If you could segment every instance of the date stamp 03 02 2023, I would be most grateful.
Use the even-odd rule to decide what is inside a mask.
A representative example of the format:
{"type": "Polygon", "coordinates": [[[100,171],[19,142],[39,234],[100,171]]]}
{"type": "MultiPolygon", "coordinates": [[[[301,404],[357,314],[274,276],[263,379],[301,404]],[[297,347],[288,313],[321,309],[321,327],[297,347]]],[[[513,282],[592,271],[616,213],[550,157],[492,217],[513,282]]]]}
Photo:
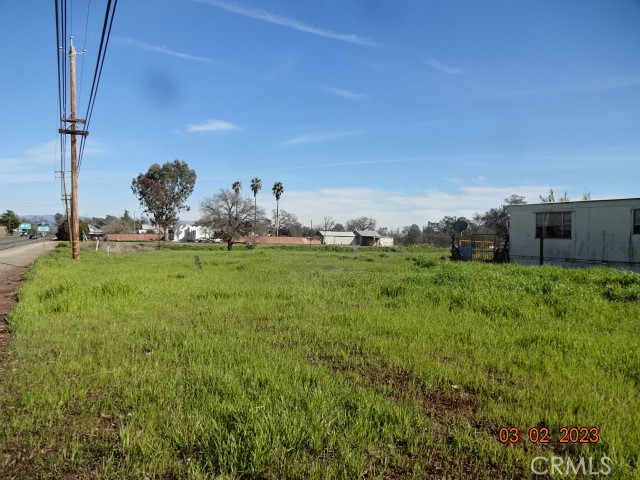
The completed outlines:
{"type": "MultiPolygon", "coordinates": [[[[544,427],[532,427],[528,429],[526,437],[524,431],[519,430],[517,427],[503,427],[499,429],[498,439],[502,444],[517,443],[522,440],[538,444],[543,444],[550,443],[554,439],[548,428],[544,427]]],[[[575,444],[578,443],[598,443],[600,440],[600,430],[596,427],[560,427],[558,442],[575,444]]]]}

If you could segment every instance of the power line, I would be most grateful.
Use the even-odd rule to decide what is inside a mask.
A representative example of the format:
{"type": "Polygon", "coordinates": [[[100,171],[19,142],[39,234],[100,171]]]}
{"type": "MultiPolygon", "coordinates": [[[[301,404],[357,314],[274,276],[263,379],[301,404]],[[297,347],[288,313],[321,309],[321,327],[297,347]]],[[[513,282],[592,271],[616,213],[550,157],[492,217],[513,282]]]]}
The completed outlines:
{"type": "MultiPolygon", "coordinates": [[[[82,52],[86,54],[86,45],[88,29],[89,17],[91,5],[91,0],[88,0],[87,7],[85,23],[85,29],[83,43],[82,52]]],[[[83,77],[84,66],[85,62],[85,56],[83,55],[82,59],[82,63],[80,77],[79,97],[83,96],[82,95],[83,77]]]]}
{"type": "MultiPolygon", "coordinates": [[[[62,193],[68,220],[73,252],[72,258],[79,259],[79,247],[77,181],[89,125],[103,68],[116,9],[118,0],[107,0],[105,15],[90,94],[85,119],[77,118],[76,85],[76,51],[74,47],[72,35],[67,36],[67,24],[71,34],[73,34],[73,0],[71,0],[71,13],[67,7],[67,0],[55,0],[56,34],[56,43],[58,62],[58,92],[60,123],[59,133],[61,134],[61,172],[62,193]],[[66,134],[71,135],[71,196],[67,195],[65,155],[66,151],[66,134]],[[70,109],[69,116],[66,112],[67,48],[67,38],[71,39],[68,50],[69,62],[70,109]],[[77,135],[81,136],[79,152],[77,146],[77,135]],[[78,124],[84,125],[84,129],[77,129],[78,124]],[[68,129],[66,123],[70,123],[68,129]]],[[[88,6],[85,24],[85,33],[84,44],[86,44],[90,6],[88,6]]]]}
{"type": "MultiPolygon", "coordinates": [[[[91,90],[89,97],[87,111],[85,118],[85,129],[88,130],[101,77],[110,36],[118,0],[108,0],[106,8],[101,37],[91,90]]],[[[80,168],[82,163],[84,148],[86,137],[82,137],[80,144],[79,163],[78,167],[80,168]]]]}

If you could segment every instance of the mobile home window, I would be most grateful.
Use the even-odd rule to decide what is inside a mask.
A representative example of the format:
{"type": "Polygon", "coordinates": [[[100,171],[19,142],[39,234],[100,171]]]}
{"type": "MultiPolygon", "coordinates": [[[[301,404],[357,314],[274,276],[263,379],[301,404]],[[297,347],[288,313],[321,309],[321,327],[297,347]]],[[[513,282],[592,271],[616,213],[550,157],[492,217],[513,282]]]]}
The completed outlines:
{"type": "Polygon", "coordinates": [[[536,233],[535,238],[540,238],[544,230],[544,238],[550,238],[571,239],[571,212],[545,212],[543,213],[536,213],[536,233]]]}
{"type": "Polygon", "coordinates": [[[640,209],[636,209],[635,211],[634,209],[634,218],[633,233],[636,234],[640,234],[640,209]]]}

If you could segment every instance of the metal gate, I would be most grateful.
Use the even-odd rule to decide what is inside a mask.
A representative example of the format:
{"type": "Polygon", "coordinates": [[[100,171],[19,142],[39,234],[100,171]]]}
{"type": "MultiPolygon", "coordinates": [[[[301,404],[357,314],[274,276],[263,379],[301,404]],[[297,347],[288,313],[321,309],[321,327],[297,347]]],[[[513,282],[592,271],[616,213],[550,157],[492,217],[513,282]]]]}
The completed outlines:
{"type": "Polygon", "coordinates": [[[509,261],[508,248],[508,239],[501,235],[491,234],[473,234],[468,238],[459,240],[460,250],[471,251],[470,259],[474,261],[495,262],[497,263],[509,261]]]}

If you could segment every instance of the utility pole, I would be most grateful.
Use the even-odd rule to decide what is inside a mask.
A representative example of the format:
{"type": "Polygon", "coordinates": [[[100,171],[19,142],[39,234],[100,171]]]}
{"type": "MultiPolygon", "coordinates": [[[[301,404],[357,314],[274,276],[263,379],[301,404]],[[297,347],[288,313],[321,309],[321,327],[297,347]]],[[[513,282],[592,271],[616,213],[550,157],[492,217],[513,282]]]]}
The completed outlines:
{"type": "Polygon", "coordinates": [[[85,130],[78,130],[76,124],[84,124],[86,120],[76,119],[76,52],[73,43],[73,37],[71,37],[71,45],[69,50],[70,68],[69,72],[70,78],[70,117],[61,120],[71,124],[69,129],[60,129],[58,133],[71,134],[71,203],[69,225],[69,233],[72,245],[72,259],[79,259],[80,255],[79,236],[78,199],[78,168],[77,145],[77,135],[86,136],[89,132],[85,130]]]}

